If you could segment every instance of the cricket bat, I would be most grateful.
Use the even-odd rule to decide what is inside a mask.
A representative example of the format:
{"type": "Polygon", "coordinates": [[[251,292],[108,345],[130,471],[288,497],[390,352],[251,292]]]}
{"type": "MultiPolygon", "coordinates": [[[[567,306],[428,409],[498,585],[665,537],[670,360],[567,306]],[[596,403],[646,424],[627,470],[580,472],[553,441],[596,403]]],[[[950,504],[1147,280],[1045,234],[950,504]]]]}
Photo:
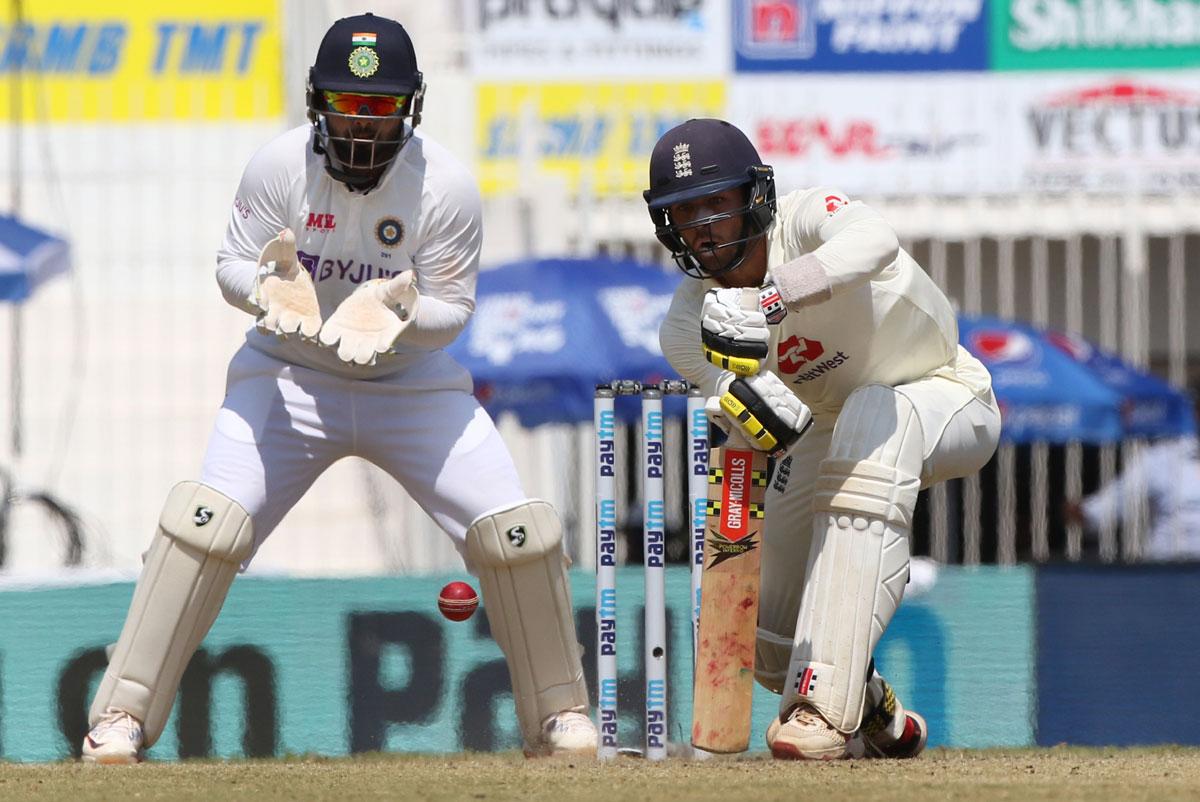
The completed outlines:
{"type": "Polygon", "coordinates": [[[704,562],[701,577],[701,605],[694,681],[692,745],[704,751],[718,753],[734,753],[748,750],[751,727],[751,709],[760,581],[761,544],[764,521],[763,504],[767,479],[767,455],[749,448],[735,431],[725,445],[710,450],[704,562]]]}

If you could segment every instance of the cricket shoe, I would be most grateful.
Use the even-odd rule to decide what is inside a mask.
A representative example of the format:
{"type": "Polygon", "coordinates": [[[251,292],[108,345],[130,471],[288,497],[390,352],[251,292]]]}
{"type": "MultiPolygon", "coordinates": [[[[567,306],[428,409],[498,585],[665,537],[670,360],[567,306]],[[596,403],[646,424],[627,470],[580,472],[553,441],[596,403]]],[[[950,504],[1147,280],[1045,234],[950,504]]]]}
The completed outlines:
{"type": "Polygon", "coordinates": [[[570,755],[594,756],[598,746],[598,733],[594,724],[588,716],[582,713],[573,711],[564,711],[549,716],[543,721],[539,743],[532,749],[526,748],[525,753],[527,757],[570,755]]]}
{"type": "Polygon", "coordinates": [[[864,737],[867,758],[906,759],[915,758],[923,752],[927,743],[928,731],[926,723],[922,716],[911,711],[905,711],[906,718],[901,736],[893,739],[884,732],[864,737]]]}
{"type": "Polygon", "coordinates": [[[132,716],[122,711],[110,708],[84,738],[81,757],[84,762],[109,765],[139,763],[143,758],[144,733],[141,724],[132,716]]]}
{"type": "Polygon", "coordinates": [[[852,756],[848,736],[830,725],[815,709],[807,705],[796,705],[774,720],[767,730],[766,740],[772,754],[776,759],[797,760],[829,760],[846,758],[852,756]]]}

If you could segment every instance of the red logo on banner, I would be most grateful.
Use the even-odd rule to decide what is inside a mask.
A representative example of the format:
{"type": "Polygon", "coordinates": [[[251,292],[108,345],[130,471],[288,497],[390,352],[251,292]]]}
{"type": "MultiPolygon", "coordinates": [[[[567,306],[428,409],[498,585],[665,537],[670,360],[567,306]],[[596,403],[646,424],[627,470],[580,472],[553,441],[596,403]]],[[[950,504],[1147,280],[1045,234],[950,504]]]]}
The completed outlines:
{"type": "Polygon", "coordinates": [[[796,373],[801,367],[823,355],[824,351],[822,343],[816,340],[810,340],[796,336],[792,336],[778,345],[778,364],[781,371],[790,374],[796,373]]]}
{"type": "Polygon", "coordinates": [[[784,2],[777,0],[755,0],[752,4],[751,16],[752,20],[752,38],[754,42],[789,43],[797,42],[802,27],[804,11],[795,0],[784,2]]]}
{"type": "Polygon", "coordinates": [[[752,478],[751,473],[752,453],[744,450],[726,449],[723,453],[722,505],[719,530],[721,535],[730,542],[737,542],[751,535],[752,531],[749,526],[749,500],[752,478]]]}

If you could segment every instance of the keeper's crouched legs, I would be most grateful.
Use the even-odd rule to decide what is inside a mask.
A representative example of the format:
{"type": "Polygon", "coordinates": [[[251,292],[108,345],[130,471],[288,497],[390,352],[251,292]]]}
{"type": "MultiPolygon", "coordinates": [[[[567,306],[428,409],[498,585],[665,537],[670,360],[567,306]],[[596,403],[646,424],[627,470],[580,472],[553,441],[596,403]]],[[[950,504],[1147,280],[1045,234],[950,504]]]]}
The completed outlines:
{"type": "Polygon", "coordinates": [[[254,542],[249,514],[235,501],[207,485],[189,480],[176,485],[169,493],[139,579],[122,632],[89,711],[89,724],[93,727],[112,710],[125,712],[141,723],[146,747],[153,745],[161,735],[188,661],[213,624],[242,561],[249,557],[254,542]]]}
{"type": "Polygon", "coordinates": [[[513,688],[516,712],[528,754],[552,752],[595,752],[597,733],[588,716],[588,697],[581,664],[581,650],[575,630],[559,520],[553,508],[545,501],[529,500],[479,516],[466,532],[467,557],[478,574],[491,632],[506,656],[513,688]]]}

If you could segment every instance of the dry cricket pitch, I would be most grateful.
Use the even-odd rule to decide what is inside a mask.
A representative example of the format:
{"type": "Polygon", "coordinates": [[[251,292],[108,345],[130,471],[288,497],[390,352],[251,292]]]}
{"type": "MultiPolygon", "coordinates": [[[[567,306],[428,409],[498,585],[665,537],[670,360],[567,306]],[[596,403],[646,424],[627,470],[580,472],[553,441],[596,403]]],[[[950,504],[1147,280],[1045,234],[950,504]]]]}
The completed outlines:
{"type": "Polygon", "coordinates": [[[516,754],[431,756],[375,755],[337,760],[299,757],[276,760],[201,761],[104,768],[72,763],[40,764],[0,764],[0,801],[9,802],[58,799],[85,802],[92,800],[252,800],[258,802],[281,800],[521,800],[631,802],[685,800],[766,802],[770,800],[833,800],[887,802],[961,799],[976,802],[996,800],[1191,800],[1200,798],[1200,749],[1170,747],[1149,749],[1090,749],[1059,747],[1047,749],[974,751],[933,749],[915,761],[858,761],[834,763],[780,763],[764,757],[652,763],[629,757],[604,765],[588,760],[525,760],[516,754]]]}

